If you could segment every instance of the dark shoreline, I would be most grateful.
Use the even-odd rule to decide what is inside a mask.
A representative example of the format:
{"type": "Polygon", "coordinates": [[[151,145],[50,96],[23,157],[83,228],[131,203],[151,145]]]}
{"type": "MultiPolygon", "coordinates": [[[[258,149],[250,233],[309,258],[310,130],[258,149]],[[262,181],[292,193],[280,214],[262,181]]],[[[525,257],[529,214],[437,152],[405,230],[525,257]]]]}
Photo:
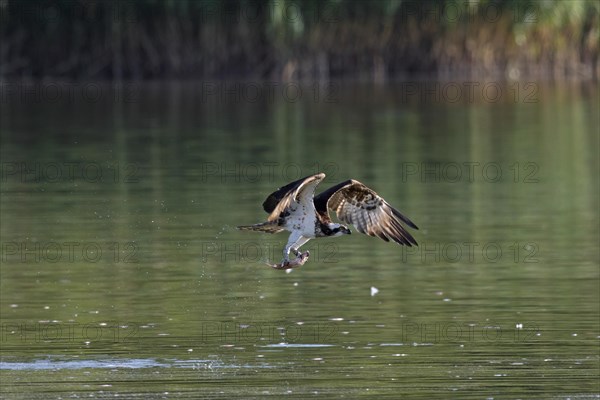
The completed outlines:
{"type": "Polygon", "coordinates": [[[365,1],[357,0],[326,1],[294,0],[213,1],[179,0],[173,3],[145,1],[103,1],[80,3],[73,0],[29,0],[25,2],[8,0],[0,5],[0,79],[35,80],[46,78],[72,80],[165,80],[207,79],[301,81],[358,80],[379,82],[430,77],[436,79],[483,78],[520,80],[526,78],[593,80],[600,78],[599,3],[591,0],[528,2],[509,0],[493,2],[483,0],[467,10],[464,2],[437,0],[419,2],[384,0],[365,1]]]}

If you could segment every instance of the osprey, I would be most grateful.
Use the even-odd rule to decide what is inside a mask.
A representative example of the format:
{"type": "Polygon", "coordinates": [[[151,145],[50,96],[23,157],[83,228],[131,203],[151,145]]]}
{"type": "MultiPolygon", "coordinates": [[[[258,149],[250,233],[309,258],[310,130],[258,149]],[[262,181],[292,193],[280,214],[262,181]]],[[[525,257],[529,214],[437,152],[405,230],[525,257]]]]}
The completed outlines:
{"type": "Polygon", "coordinates": [[[330,219],[328,210],[333,210],[339,220],[353,225],[359,232],[372,236],[376,236],[386,241],[393,241],[400,245],[412,246],[417,245],[416,241],[401,223],[402,222],[414,229],[419,229],[413,222],[391,206],[374,191],[358,181],[352,179],[339,183],[314,197],[315,187],[326,177],[323,172],[291,182],[269,195],[263,204],[263,208],[269,215],[266,222],[247,226],[238,226],[238,229],[275,233],[285,230],[292,232],[284,249],[282,262],[271,266],[277,269],[293,268],[304,264],[309,256],[309,252],[300,253],[299,248],[313,238],[341,236],[352,233],[348,227],[334,222],[330,219]],[[297,257],[290,262],[290,251],[297,257]]]}

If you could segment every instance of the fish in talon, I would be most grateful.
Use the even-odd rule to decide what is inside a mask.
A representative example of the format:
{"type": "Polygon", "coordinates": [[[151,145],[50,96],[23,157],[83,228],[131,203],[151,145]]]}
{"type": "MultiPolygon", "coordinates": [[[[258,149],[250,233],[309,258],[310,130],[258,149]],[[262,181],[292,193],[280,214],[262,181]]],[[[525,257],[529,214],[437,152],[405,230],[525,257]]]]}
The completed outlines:
{"type": "Polygon", "coordinates": [[[287,261],[285,260],[278,264],[266,264],[275,269],[283,269],[283,270],[287,269],[294,268],[304,265],[305,263],[308,259],[310,254],[309,251],[305,251],[307,252],[301,253],[293,260],[289,260],[287,261]]]}

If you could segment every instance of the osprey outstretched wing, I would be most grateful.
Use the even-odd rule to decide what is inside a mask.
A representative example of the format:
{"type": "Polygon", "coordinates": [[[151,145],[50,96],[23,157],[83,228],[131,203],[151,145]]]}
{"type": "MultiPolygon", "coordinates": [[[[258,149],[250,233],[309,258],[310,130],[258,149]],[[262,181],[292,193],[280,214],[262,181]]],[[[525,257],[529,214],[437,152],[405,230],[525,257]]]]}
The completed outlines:
{"type": "Polygon", "coordinates": [[[392,240],[398,244],[407,246],[418,245],[415,239],[404,227],[401,223],[402,222],[415,229],[419,229],[411,220],[394,208],[374,191],[358,181],[352,179],[341,183],[325,191],[314,198],[315,208],[322,217],[329,218],[328,209],[334,211],[338,219],[344,222],[352,224],[360,232],[371,236],[375,236],[387,241],[392,240]]]}
{"type": "Polygon", "coordinates": [[[264,210],[270,214],[268,218],[269,221],[276,220],[281,217],[287,211],[289,207],[296,203],[304,202],[308,204],[312,202],[316,186],[327,176],[323,173],[318,174],[306,177],[291,183],[277,190],[267,197],[263,204],[264,210]]]}

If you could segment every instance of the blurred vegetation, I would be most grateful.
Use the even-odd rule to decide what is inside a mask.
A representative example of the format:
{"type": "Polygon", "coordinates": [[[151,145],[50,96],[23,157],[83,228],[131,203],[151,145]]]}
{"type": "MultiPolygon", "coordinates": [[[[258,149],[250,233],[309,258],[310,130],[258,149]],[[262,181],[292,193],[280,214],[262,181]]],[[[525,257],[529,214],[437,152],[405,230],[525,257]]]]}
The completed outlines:
{"type": "Polygon", "coordinates": [[[600,1],[594,0],[545,1],[489,0],[458,1],[440,0],[136,0],[91,1],[74,0],[0,0],[0,77],[88,79],[149,79],[216,78],[305,80],[327,80],[347,77],[379,81],[405,76],[423,75],[444,77],[458,74],[470,76],[499,75],[514,78],[525,76],[550,76],[558,78],[599,78],[600,1]]]}

